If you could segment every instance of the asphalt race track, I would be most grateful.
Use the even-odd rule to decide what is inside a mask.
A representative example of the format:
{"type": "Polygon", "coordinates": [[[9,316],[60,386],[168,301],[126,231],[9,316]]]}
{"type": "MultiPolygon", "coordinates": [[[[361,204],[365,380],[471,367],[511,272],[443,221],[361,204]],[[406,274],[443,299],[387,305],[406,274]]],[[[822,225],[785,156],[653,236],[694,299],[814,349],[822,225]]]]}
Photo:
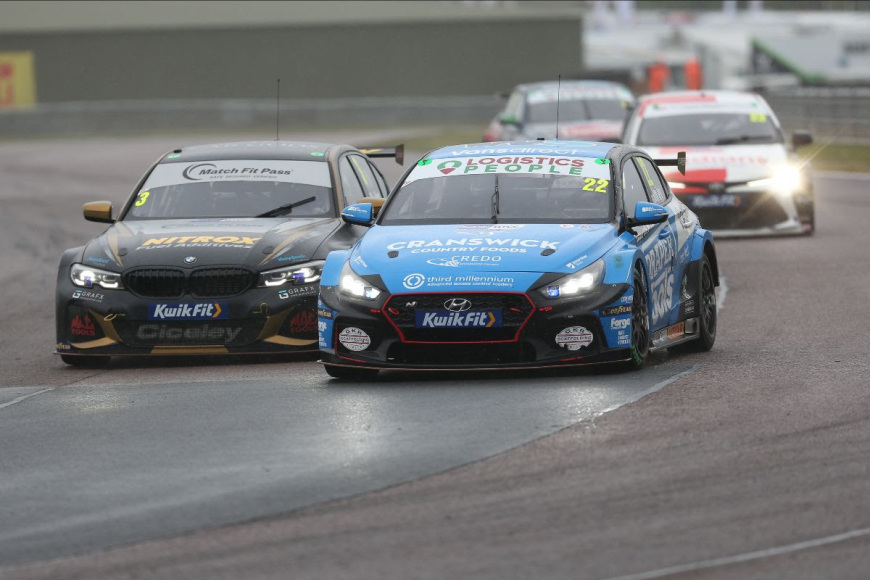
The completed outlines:
{"type": "MultiPolygon", "coordinates": [[[[867,578],[870,574],[870,385],[868,377],[868,267],[864,238],[870,224],[870,178],[827,175],[816,178],[819,230],[813,238],[721,241],[718,256],[728,284],[716,348],[703,355],[658,354],[640,374],[591,371],[483,375],[386,373],[378,384],[349,384],[329,379],[313,359],[117,359],[105,370],[68,369],[53,353],[53,285],[61,250],[84,242],[102,228],[81,219],[81,203],[101,198],[121,203],[146,165],[179,140],[156,138],[132,140],[41,141],[0,144],[0,304],[0,578],[523,578],[867,578]]],[[[398,134],[341,135],[350,142],[393,144],[398,134]]],[[[399,166],[379,163],[394,181],[399,166]]]]}

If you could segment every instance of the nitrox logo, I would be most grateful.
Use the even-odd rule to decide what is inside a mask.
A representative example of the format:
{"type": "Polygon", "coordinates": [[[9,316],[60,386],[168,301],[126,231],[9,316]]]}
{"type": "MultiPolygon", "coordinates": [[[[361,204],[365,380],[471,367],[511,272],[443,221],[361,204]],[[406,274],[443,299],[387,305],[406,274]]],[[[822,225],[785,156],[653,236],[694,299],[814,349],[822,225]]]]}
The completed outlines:
{"type": "Polygon", "coordinates": [[[150,303],[148,309],[148,316],[149,320],[204,320],[227,319],[226,303],[179,303],[175,304],[157,303],[150,303]]]}
{"type": "Polygon", "coordinates": [[[440,163],[436,168],[444,174],[449,174],[462,165],[461,161],[454,160],[452,161],[447,161],[440,163]]]}

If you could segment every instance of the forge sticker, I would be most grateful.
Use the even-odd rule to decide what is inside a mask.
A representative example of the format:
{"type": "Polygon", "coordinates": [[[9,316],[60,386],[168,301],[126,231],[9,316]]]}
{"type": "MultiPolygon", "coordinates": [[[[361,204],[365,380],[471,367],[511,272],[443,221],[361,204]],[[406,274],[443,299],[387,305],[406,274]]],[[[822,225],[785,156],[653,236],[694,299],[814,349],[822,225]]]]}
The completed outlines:
{"type": "Polygon", "coordinates": [[[564,329],[557,334],[555,338],[555,342],[559,347],[564,348],[570,351],[576,351],[591,344],[593,340],[593,334],[584,327],[580,326],[572,326],[564,329]]]}
{"type": "Polygon", "coordinates": [[[344,347],[351,351],[357,352],[367,349],[371,343],[371,338],[363,330],[356,327],[346,327],[339,334],[338,340],[344,347]]]}
{"type": "Polygon", "coordinates": [[[160,249],[181,247],[200,248],[208,247],[227,248],[251,248],[262,238],[258,237],[236,236],[185,235],[187,236],[178,236],[155,238],[150,238],[144,241],[136,250],[160,249]]]}

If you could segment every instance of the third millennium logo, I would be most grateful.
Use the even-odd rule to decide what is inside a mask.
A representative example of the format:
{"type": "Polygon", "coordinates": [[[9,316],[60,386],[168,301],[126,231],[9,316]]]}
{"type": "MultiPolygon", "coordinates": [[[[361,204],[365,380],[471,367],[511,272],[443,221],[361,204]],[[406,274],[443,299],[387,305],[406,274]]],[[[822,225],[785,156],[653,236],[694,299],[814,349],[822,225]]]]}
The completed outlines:
{"type": "Polygon", "coordinates": [[[403,281],[403,285],[408,289],[413,290],[419,288],[423,286],[426,280],[424,275],[419,273],[414,273],[408,275],[404,277],[403,281]]]}

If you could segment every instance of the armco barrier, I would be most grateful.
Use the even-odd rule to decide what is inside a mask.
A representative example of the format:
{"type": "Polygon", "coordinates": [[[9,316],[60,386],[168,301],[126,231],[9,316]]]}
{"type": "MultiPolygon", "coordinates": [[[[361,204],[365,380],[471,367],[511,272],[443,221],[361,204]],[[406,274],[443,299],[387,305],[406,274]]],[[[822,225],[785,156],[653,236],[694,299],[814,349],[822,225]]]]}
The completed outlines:
{"type": "MultiPolygon", "coordinates": [[[[267,99],[249,100],[175,100],[80,102],[37,105],[28,109],[0,110],[0,138],[33,135],[97,135],[189,130],[240,131],[275,127],[276,101],[267,99]]],[[[281,102],[280,111],[282,131],[290,131],[294,126],[310,129],[357,126],[377,126],[425,124],[443,125],[474,124],[482,130],[500,108],[502,102],[495,96],[415,97],[291,100],[281,102]]]]}

